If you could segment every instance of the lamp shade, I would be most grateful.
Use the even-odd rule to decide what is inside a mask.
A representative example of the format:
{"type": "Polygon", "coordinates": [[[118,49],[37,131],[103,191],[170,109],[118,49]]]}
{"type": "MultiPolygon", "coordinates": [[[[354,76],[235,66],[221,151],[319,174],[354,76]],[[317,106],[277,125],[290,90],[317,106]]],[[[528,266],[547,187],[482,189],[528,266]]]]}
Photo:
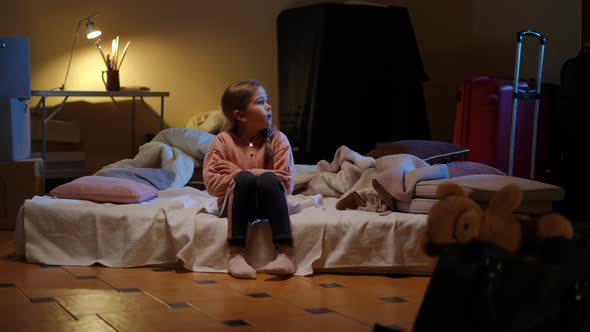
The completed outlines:
{"type": "Polygon", "coordinates": [[[102,34],[101,30],[97,27],[95,25],[92,20],[89,19],[87,22],[87,39],[93,39],[98,37],[102,34]]]}

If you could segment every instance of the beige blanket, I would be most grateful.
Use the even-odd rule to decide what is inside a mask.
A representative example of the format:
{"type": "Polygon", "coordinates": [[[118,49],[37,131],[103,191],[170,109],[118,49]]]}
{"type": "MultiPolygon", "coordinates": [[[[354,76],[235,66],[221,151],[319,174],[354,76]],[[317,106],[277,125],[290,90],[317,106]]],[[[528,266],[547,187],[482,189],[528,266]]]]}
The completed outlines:
{"type": "Polygon", "coordinates": [[[332,163],[324,160],[317,163],[317,174],[303,178],[296,184],[296,188],[300,188],[298,192],[305,195],[318,194],[325,196],[340,198],[336,206],[338,210],[351,209],[357,209],[380,212],[387,211],[395,211],[395,201],[402,201],[406,202],[412,200],[416,184],[420,181],[449,178],[447,165],[431,165],[416,156],[405,154],[390,155],[375,159],[363,156],[345,146],[341,146],[336,152],[332,163]]]}

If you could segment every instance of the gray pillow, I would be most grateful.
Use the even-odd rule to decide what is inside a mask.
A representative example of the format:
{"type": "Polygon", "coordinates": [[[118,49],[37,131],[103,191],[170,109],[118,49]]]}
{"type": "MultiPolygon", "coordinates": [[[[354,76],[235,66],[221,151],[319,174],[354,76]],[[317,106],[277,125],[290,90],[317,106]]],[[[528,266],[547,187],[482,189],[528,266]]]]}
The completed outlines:
{"type": "Polygon", "coordinates": [[[466,161],[454,161],[446,164],[449,172],[449,177],[455,177],[468,175],[481,174],[507,175],[505,173],[498,169],[494,167],[484,164],[478,162],[466,161]]]}
{"type": "Polygon", "coordinates": [[[148,185],[150,185],[160,190],[168,189],[174,181],[176,176],[173,172],[160,168],[139,168],[126,165],[119,165],[117,166],[107,167],[100,170],[94,175],[100,176],[120,178],[131,180],[148,185]]]}

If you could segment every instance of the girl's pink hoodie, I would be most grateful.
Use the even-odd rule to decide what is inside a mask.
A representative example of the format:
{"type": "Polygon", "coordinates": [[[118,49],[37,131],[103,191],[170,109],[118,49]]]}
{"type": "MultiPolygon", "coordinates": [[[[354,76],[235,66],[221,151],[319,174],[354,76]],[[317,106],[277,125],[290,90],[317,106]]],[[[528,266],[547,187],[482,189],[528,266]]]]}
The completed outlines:
{"type": "Polygon", "coordinates": [[[203,175],[206,188],[210,195],[218,197],[219,212],[223,211],[225,205],[232,201],[234,184],[233,177],[241,170],[249,170],[256,174],[266,171],[273,171],[283,183],[286,195],[292,193],[294,186],[294,179],[295,173],[294,162],[290,144],[287,138],[282,132],[275,130],[270,137],[270,143],[272,148],[274,169],[270,170],[264,170],[265,140],[262,135],[257,136],[251,143],[233,133],[226,131],[219,134],[210,146],[204,160],[203,175]],[[214,171],[215,166],[227,162],[237,165],[232,172],[219,173],[214,171]]]}

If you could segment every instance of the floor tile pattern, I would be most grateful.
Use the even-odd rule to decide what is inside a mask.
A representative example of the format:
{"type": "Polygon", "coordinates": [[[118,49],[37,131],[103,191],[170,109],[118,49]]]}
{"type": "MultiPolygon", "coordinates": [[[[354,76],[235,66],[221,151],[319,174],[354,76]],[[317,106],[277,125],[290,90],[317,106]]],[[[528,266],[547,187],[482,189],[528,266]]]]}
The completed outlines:
{"type": "Polygon", "coordinates": [[[0,331],[184,331],[356,331],[371,332],[376,326],[402,331],[411,330],[430,278],[418,276],[385,275],[321,274],[288,277],[260,274],[253,280],[236,279],[225,273],[198,273],[167,265],[135,268],[111,268],[98,265],[85,267],[28,263],[13,256],[13,231],[0,231],[0,331]]]}

